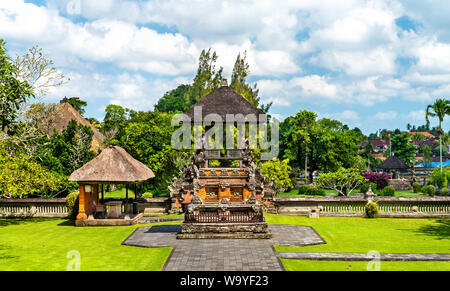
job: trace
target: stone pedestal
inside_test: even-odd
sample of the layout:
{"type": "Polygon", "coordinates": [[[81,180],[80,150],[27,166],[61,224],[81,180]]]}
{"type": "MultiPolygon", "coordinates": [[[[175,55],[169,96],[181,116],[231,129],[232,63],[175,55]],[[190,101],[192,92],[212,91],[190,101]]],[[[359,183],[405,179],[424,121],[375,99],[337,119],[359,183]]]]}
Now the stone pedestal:
{"type": "Polygon", "coordinates": [[[120,217],[122,212],[121,209],[122,202],[120,201],[111,201],[106,203],[107,209],[107,217],[110,218],[114,218],[116,219],[120,217]]]}
{"type": "Polygon", "coordinates": [[[217,238],[256,239],[269,239],[272,237],[267,224],[264,220],[261,206],[257,204],[190,204],[183,223],[182,223],[180,232],[177,236],[178,239],[213,239],[217,238]]]}
{"type": "Polygon", "coordinates": [[[270,239],[272,236],[266,222],[248,223],[189,223],[183,222],[181,226],[181,230],[177,237],[179,239],[216,239],[220,238],[224,239],[228,239],[232,238],[237,239],[270,239]]]}

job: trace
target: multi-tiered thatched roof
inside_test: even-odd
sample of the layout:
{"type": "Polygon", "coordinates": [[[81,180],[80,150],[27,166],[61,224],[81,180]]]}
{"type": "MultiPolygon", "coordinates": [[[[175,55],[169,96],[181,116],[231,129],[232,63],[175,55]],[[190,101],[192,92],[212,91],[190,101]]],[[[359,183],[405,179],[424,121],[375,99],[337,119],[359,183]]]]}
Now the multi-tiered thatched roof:
{"type": "Polygon", "coordinates": [[[255,115],[258,121],[260,116],[265,114],[250,103],[243,97],[236,92],[228,86],[223,86],[219,88],[201,98],[197,103],[188,110],[187,110],[185,114],[190,117],[193,122],[194,120],[194,108],[197,106],[201,106],[202,110],[202,120],[204,120],[205,116],[209,114],[218,114],[222,119],[224,123],[226,120],[226,115],[229,114],[234,115],[241,114],[244,116],[251,114],[255,115]]]}

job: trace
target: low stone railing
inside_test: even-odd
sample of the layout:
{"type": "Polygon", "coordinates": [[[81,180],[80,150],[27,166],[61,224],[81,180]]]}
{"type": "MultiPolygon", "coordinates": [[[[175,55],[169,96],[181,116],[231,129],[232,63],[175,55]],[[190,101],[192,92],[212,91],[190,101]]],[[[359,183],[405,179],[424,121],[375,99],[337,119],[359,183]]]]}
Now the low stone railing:
{"type": "Polygon", "coordinates": [[[64,198],[59,198],[57,199],[0,199],[0,217],[16,217],[25,218],[29,217],[48,218],[63,218],[68,216],[68,209],[64,198]]]}
{"type": "MultiPolygon", "coordinates": [[[[312,217],[326,216],[363,217],[365,214],[365,206],[368,200],[363,197],[275,197],[273,200],[272,212],[279,214],[290,215],[302,215],[312,217]]],[[[443,217],[441,218],[450,217],[450,197],[373,197],[372,200],[377,202],[379,207],[379,217],[443,217]]]]}

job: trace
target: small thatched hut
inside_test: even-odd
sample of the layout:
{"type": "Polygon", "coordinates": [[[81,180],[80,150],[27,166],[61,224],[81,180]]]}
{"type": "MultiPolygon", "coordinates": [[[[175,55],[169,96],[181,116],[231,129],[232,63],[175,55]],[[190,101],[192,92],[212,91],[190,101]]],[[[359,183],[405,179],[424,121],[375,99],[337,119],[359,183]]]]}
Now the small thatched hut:
{"type": "Polygon", "coordinates": [[[409,168],[404,162],[397,157],[395,156],[391,156],[379,164],[378,168],[386,170],[405,170],[409,168]]]}
{"type": "MultiPolygon", "coordinates": [[[[94,216],[96,212],[102,211],[103,205],[99,202],[103,201],[103,184],[135,184],[144,182],[154,177],[154,173],[146,166],[129,155],[123,148],[116,146],[110,146],[102,151],[98,156],[71,174],[68,181],[75,181],[79,183],[79,212],[77,216],[77,220],[82,220],[87,219],[89,215],[94,216]],[[99,185],[102,185],[101,189],[102,199],[99,201],[99,185]]],[[[126,191],[126,204],[125,211],[128,215],[128,185],[126,191]]]]}

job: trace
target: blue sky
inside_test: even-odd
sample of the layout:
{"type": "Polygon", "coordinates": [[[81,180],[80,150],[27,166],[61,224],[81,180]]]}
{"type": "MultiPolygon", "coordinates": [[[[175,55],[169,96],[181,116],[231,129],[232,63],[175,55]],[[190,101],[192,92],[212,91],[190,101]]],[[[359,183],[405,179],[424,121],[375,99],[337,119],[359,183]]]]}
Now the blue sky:
{"type": "MultiPolygon", "coordinates": [[[[270,112],[284,118],[304,109],[316,111],[320,116],[337,119],[368,134],[382,128],[405,129],[407,123],[419,125],[425,123],[424,109],[437,98],[450,98],[450,6],[444,1],[427,0],[415,1],[386,0],[366,1],[349,0],[281,1],[188,1],[48,0],[31,1],[9,0],[0,2],[0,37],[7,41],[10,55],[21,54],[36,43],[53,59],[56,68],[72,79],[68,83],[51,91],[43,99],[48,102],[54,102],[66,96],[78,96],[89,102],[86,115],[102,119],[106,105],[112,103],[140,110],[150,110],[163,94],[181,84],[191,82],[197,67],[197,60],[201,50],[210,47],[219,54],[218,65],[223,66],[226,77],[230,78],[232,67],[238,53],[246,51],[251,73],[249,81],[257,83],[263,103],[274,102],[270,112]]],[[[443,125],[447,132],[450,128],[450,120],[443,125]]]]}

